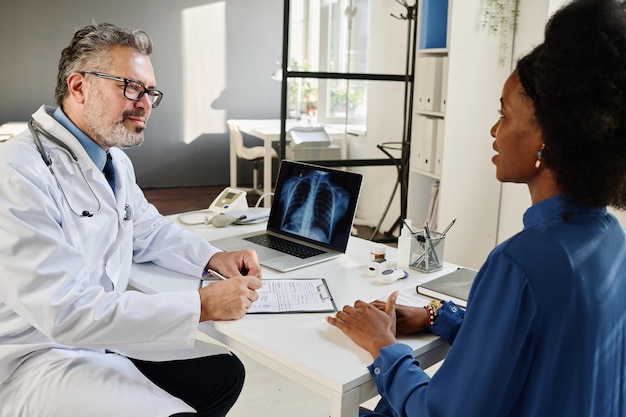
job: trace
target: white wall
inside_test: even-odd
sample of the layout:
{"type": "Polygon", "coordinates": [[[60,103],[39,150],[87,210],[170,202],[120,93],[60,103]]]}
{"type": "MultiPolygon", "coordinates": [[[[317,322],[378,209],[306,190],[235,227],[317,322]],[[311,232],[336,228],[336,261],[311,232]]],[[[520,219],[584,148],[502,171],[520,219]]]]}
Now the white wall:
{"type": "Polygon", "coordinates": [[[497,110],[502,85],[510,70],[499,65],[499,38],[482,29],[481,23],[483,2],[478,0],[458,0],[453,2],[449,52],[448,98],[446,107],[444,151],[438,221],[439,225],[445,225],[456,218],[456,223],[447,236],[445,244],[445,257],[446,261],[478,268],[495,245],[499,210],[500,184],[495,178],[495,170],[489,159],[493,154],[489,130],[498,117],[497,110]]]}
{"type": "MultiPolygon", "coordinates": [[[[558,9],[556,2],[565,2],[562,0],[537,0],[520,2],[520,12],[518,18],[518,25],[515,35],[512,54],[513,59],[509,71],[515,66],[515,62],[543,40],[543,29],[552,10],[558,9]]],[[[523,226],[522,221],[523,214],[531,203],[527,185],[506,183],[502,186],[497,242],[500,243],[521,230],[523,226]]]]}
{"type": "MultiPolygon", "coordinates": [[[[144,30],[153,38],[155,49],[152,58],[159,88],[166,94],[162,103],[153,113],[146,131],[146,142],[139,148],[127,151],[135,165],[140,185],[148,187],[187,185],[215,185],[228,183],[228,136],[224,119],[229,118],[280,118],[280,84],[270,78],[282,51],[282,22],[283,0],[110,0],[21,0],[16,2],[3,0],[0,15],[0,46],[1,66],[0,123],[15,120],[26,120],[43,103],[55,105],[53,93],[56,82],[56,71],[61,51],[69,42],[75,30],[95,20],[144,30]],[[183,120],[187,109],[196,110],[195,120],[201,125],[183,120]],[[197,40],[192,51],[186,56],[183,41],[197,40]]],[[[250,174],[252,166],[243,161],[239,166],[240,181],[250,174]]]]}

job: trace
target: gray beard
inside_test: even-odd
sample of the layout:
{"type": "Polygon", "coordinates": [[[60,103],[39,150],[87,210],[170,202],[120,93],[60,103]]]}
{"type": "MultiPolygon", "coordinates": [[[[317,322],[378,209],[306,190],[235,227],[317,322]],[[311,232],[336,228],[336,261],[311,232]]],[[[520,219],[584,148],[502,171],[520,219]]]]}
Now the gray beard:
{"type": "Polygon", "coordinates": [[[117,147],[122,149],[126,149],[138,146],[142,143],[144,139],[143,128],[138,128],[135,133],[130,131],[123,125],[123,120],[111,125],[104,125],[103,118],[95,117],[88,120],[89,129],[94,137],[92,138],[98,143],[103,144],[108,148],[113,147],[117,147]]]}
{"type": "Polygon", "coordinates": [[[144,129],[140,128],[135,132],[131,132],[124,126],[122,122],[119,122],[108,129],[107,135],[102,138],[103,143],[108,147],[117,147],[123,149],[127,149],[141,145],[144,139],[144,129]]]}

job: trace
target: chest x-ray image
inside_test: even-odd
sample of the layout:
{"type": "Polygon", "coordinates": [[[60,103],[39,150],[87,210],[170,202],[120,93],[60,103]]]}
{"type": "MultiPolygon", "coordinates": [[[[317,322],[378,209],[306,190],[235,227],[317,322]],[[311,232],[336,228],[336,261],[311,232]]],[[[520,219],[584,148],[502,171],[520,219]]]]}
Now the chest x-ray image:
{"type": "Polygon", "coordinates": [[[284,184],[278,200],[282,207],[281,229],[301,236],[325,243],[330,243],[332,239],[338,224],[346,221],[345,217],[350,201],[350,195],[347,190],[333,183],[330,173],[321,171],[309,171],[288,179],[284,184]]]}

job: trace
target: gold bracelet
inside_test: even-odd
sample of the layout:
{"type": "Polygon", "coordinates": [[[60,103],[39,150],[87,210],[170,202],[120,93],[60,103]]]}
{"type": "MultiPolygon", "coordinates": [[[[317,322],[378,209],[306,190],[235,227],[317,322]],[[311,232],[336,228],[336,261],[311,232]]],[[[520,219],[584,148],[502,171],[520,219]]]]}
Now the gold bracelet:
{"type": "Polygon", "coordinates": [[[432,309],[434,312],[434,319],[436,319],[437,318],[439,313],[438,312],[439,310],[442,306],[443,305],[441,301],[439,300],[435,300],[433,299],[429,304],[429,305],[432,309]]]}

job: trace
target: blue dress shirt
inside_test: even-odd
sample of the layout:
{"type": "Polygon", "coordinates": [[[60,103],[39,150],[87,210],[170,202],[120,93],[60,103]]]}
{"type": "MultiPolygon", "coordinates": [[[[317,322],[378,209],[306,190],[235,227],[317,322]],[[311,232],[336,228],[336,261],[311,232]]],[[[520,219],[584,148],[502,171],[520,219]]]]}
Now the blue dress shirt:
{"type": "Polygon", "coordinates": [[[593,208],[567,204],[560,195],[531,206],[524,215],[524,230],[494,249],[477,275],[468,300],[468,307],[453,344],[442,366],[431,379],[418,366],[408,345],[397,344],[384,347],[369,369],[383,398],[375,412],[361,412],[361,416],[461,416],[465,417],[514,416],[550,417],[554,416],[583,417],[626,416],[626,237],[623,227],[605,208],[593,208]]]}
{"type": "Polygon", "coordinates": [[[64,113],[61,107],[57,107],[52,116],[56,120],[75,136],[84,148],[89,156],[101,172],[103,170],[107,159],[107,153],[95,142],[77,127],[64,113]]]}

